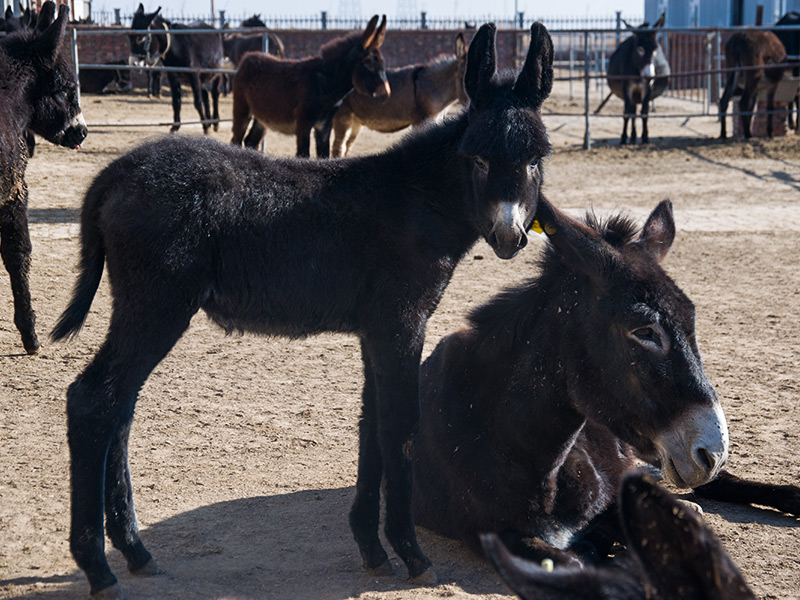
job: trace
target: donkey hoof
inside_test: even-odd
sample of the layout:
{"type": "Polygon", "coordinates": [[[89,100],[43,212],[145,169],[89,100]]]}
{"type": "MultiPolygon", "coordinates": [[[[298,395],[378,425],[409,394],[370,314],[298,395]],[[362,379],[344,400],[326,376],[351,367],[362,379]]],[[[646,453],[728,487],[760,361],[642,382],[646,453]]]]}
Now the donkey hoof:
{"type": "Polygon", "coordinates": [[[409,578],[410,583],[417,585],[424,586],[434,586],[438,584],[438,578],[435,572],[432,568],[428,568],[420,574],[414,577],[409,578]]]}
{"type": "Polygon", "coordinates": [[[117,583],[112,585],[90,595],[91,600],[122,600],[124,596],[120,587],[117,583]]]}
{"type": "Polygon", "coordinates": [[[388,559],[376,567],[368,568],[366,570],[370,575],[379,576],[385,576],[393,574],[394,570],[389,560],[388,559]]]}
{"type": "Polygon", "coordinates": [[[154,576],[162,574],[163,570],[160,568],[155,560],[151,558],[150,560],[141,567],[137,569],[131,571],[132,574],[138,576],[154,576]]]}
{"type": "Polygon", "coordinates": [[[23,339],[23,345],[25,350],[28,355],[33,355],[37,353],[40,348],[40,344],[36,335],[31,338],[27,338],[23,339]]]}

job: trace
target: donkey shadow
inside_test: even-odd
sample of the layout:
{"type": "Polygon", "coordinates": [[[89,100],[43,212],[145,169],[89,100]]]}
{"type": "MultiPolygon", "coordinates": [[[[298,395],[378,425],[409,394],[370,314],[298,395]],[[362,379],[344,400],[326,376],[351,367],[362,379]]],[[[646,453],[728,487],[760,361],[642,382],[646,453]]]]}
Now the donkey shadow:
{"type": "MultiPolygon", "coordinates": [[[[338,600],[368,596],[370,591],[398,593],[418,588],[407,582],[406,568],[397,557],[390,558],[395,574],[377,577],[365,571],[347,522],[347,514],[355,494],[355,487],[304,491],[270,496],[259,496],[216,503],[181,513],[146,527],[140,534],[164,572],[154,577],[133,576],[128,573],[122,556],[115,550],[107,548],[111,568],[117,573],[128,597],[143,600],[170,598],[216,599],[221,598],[287,600],[302,598],[338,600]]],[[[455,585],[466,592],[479,595],[508,593],[487,563],[461,543],[418,529],[419,541],[437,568],[441,586],[455,585]]],[[[60,577],[60,591],[37,596],[49,600],[85,597],[87,583],[77,568],[73,576],[60,577]]]]}

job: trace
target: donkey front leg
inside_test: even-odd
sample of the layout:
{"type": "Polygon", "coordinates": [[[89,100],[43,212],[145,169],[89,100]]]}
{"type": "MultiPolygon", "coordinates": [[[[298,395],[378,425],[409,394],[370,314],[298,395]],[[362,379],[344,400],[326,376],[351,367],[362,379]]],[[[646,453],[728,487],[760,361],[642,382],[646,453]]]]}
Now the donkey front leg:
{"type": "Polygon", "coordinates": [[[167,74],[171,90],[171,94],[173,110],[173,123],[169,131],[173,133],[178,131],[180,127],[181,95],[181,86],[178,74],[171,72],[167,74]]]}
{"type": "Polygon", "coordinates": [[[28,354],[35,354],[40,346],[35,330],[35,315],[32,306],[29,284],[29,271],[32,248],[28,226],[26,191],[0,208],[0,254],[10,277],[14,306],[14,322],[21,335],[24,348],[28,354]]]}
{"type": "Polygon", "coordinates": [[[364,340],[364,348],[374,375],[376,404],[375,419],[378,445],[382,462],[386,507],[385,534],[394,550],[406,565],[411,581],[422,584],[434,584],[437,580],[430,561],[422,552],[417,543],[413,520],[412,499],[412,467],[411,462],[413,435],[417,427],[419,418],[419,366],[423,342],[408,342],[399,354],[398,349],[402,344],[395,335],[386,335],[386,341],[364,340]]]}
{"type": "Polygon", "coordinates": [[[189,76],[190,85],[192,90],[194,106],[198,113],[201,121],[203,121],[202,125],[204,134],[207,134],[210,127],[210,114],[208,92],[202,86],[199,74],[193,73],[189,76]]]}
{"type": "Polygon", "coordinates": [[[648,118],[651,101],[651,90],[648,86],[642,102],[641,113],[642,125],[641,144],[649,144],[648,123],[648,118]]]}

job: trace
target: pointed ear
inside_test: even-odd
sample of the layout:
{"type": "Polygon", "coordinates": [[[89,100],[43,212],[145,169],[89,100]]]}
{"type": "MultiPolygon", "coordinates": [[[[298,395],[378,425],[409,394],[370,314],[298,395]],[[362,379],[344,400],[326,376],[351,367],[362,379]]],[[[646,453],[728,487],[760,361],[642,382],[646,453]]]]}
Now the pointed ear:
{"type": "Polygon", "coordinates": [[[537,22],[531,26],[531,40],[526,60],[513,88],[516,95],[524,100],[531,108],[538,110],[551,91],[553,84],[553,45],[552,40],[545,26],[537,22]]]}
{"type": "Polygon", "coordinates": [[[40,11],[36,24],[35,29],[40,32],[44,32],[52,25],[55,12],[55,4],[49,1],[44,3],[40,11]]]}
{"type": "MultiPolygon", "coordinates": [[[[60,42],[66,26],[69,9],[63,4],[58,7],[58,18],[35,40],[35,48],[40,57],[46,60],[53,60],[58,52],[60,42]]],[[[52,3],[48,2],[43,6],[37,26],[37,28],[48,8],[52,3]]]]}
{"type": "Polygon", "coordinates": [[[473,106],[478,108],[489,99],[490,83],[497,70],[496,47],[495,43],[496,27],[493,22],[481,26],[469,45],[466,69],[464,79],[464,88],[473,106]]]}
{"type": "Polygon", "coordinates": [[[379,18],[377,14],[371,18],[366,27],[362,35],[362,48],[366,50],[374,40],[376,32],[376,27],[379,18]]]}
{"type": "Polygon", "coordinates": [[[567,265],[588,277],[597,289],[602,291],[606,286],[605,271],[613,262],[618,253],[606,243],[597,231],[585,224],[567,215],[556,208],[541,194],[537,203],[536,220],[558,254],[567,265]]]}
{"type": "Polygon", "coordinates": [[[6,7],[5,15],[5,19],[8,20],[12,18],[13,18],[13,10],[11,6],[10,5],[6,7]]]}
{"type": "Polygon", "coordinates": [[[657,262],[661,262],[669,251],[674,240],[675,234],[675,226],[671,200],[664,200],[655,208],[648,218],[640,236],[636,243],[644,247],[647,251],[657,262]]]}
{"type": "Polygon", "coordinates": [[[460,60],[465,58],[467,54],[467,47],[466,43],[464,39],[463,33],[459,33],[456,37],[455,42],[455,56],[460,60]]]}
{"type": "Polygon", "coordinates": [[[384,41],[386,33],[387,20],[386,15],[382,15],[382,19],[380,25],[377,27],[375,35],[370,45],[369,44],[369,49],[378,50],[382,45],[384,41]]]}
{"type": "Polygon", "coordinates": [[[660,28],[664,25],[665,21],[665,12],[662,12],[660,16],[656,22],[654,23],[653,28],[660,28]]]}
{"type": "Polygon", "coordinates": [[[637,557],[650,584],[663,598],[694,597],[710,600],[742,600],[755,598],[737,568],[714,535],[693,510],[679,502],[649,476],[638,470],[625,475],[619,497],[622,526],[628,542],[628,549],[637,557]]]}
{"type": "Polygon", "coordinates": [[[551,572],[511,554],[496,534],[481,534],[480,538],[484,552],[506,585],[523,600],[572,600],[592,598],[594,600],[639,600],[644,597],[644,588],[625,571],[615,569],[571,568],[557,568],[551,572]]]}
{"type": "Polygon", "coordinates": [[[142,13],[142,15],[145,11],[145,9],[142,2],[141,4],[141,1],[136,11],[134,12],[138,13],[142,13]]]}

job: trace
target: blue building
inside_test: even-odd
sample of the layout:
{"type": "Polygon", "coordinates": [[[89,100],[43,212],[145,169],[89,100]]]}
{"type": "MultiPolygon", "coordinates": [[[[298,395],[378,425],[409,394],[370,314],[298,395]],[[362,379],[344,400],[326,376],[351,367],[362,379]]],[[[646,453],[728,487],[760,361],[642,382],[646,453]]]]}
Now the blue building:
{"type": "Polygon", "coordinates": [[[645,0],[645,20],[652,22],[656,21],[662,12],[666,13],[665,27],[723,27],[755,24],[757,5],[764,5],[763,25],[772,24],[788,11],[795,10],[800,11],[800,0],[645,0]]]}

